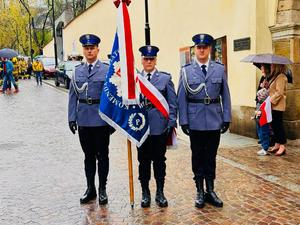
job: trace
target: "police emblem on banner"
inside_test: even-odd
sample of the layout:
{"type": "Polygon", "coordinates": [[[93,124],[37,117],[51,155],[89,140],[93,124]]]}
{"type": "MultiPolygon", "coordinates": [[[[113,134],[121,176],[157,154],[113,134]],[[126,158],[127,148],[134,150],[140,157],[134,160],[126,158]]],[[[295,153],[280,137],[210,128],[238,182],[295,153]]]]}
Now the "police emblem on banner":
{"type": "Polygon", "coordinates": [[[137,131],[141,130],[145,127],[146,123],[146,119],[144,114],[140,113],[132,113],[129,117],[129,118],[128,122],[131,129],[135,131],[137,131]]]}

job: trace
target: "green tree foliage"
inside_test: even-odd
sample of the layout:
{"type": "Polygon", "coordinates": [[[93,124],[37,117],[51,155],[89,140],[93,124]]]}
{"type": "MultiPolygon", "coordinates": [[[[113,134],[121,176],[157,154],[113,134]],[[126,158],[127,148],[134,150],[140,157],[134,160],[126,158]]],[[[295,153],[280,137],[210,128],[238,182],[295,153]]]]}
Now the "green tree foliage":
{"type": "Polygon", "coordinates": [[[0,0],[0,49],[6,47],[15,49],[21,54],[30,55],[30,32],[29,26],[31,26],[32,42],[32,48],[34,51],[34,55],[40,54],[41,50],[52,38],[52,29],[55,19],[59,17],[67,7],[72,9],[74,17],[77,16],[87,9],[90,5],[99,0],[53,0],[54,4],[54,21],[52,14],[53,5],[52,4],[52,0],[0,0]]]}
{"type": "Polygon", "coordinates": [[[0,9],[0,49],[5,47],[12,48],[17,50],[23,54],[29,52],[29,27],[28,25],[29,21],[27,16],[26,18],[26,12],[20,6],[18,0],[12,0],[6,3],[6,5],[2,5],[0,9]]]}

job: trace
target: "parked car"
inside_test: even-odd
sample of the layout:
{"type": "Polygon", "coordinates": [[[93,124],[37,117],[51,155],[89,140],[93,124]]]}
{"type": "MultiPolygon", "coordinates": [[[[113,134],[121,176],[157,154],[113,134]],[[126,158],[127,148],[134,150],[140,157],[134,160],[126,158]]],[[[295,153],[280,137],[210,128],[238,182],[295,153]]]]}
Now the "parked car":
{"type": "Polygon", "coordinates": [[[42,58],[45,58],[47,56],[43,55],[37,55],[32,59],[34,60],[42,58]]]}
{"type": "Polygon", "coordinates": [[[56,86],[60,86],[60,84],[62,84],[68,89],[69,89],[71,78],[76,66],[82,63],[81,61],[63,61],[59,63],[56,69],[55,76],[55,84],[56,86]]]}
{"type": "Polygon", "coordinates": [[[39,60],[42,62],[43,66],[44,69],[43,74],[44,79],[50,78],[54,78],[55,76],[55,71],[56,73],[55,66],[55,58],[53,57],[39,57],[39,60]]]}

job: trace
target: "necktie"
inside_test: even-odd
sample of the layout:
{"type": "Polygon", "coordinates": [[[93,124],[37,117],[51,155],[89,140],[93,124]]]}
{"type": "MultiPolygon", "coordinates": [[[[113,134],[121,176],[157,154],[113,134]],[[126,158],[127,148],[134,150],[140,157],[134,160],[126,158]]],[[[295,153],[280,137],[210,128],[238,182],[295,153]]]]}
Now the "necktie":
{"type": "Polygon", "coordinates": [[[202,72],[203,72],[206,77],[207,72],[206,67],[206,65],[201,65],[202,72]]]}
{"type": "Polygon", "coordinates": [[[91,73],[93,65],[91,64],[90,64],[88,69],[89,75],[91,73]]]}
{"type": "Polygon", "coordinates": [[[148,73],[147,76],[147,80],[150,81],[151,79],[151,73],[148,73]]]}

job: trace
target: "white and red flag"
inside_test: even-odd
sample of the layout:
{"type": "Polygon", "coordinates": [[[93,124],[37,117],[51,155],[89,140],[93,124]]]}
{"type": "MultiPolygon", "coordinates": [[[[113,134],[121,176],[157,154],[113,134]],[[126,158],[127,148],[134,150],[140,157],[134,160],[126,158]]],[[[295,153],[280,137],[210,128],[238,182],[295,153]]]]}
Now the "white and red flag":
{"type": "Polygon", "coordinates": [[[132,105],[140,103],[139,97],[141,92],[161,113],[164,117],[169,118],[169,110],[168,103],[160,92],[146,79],[135,69],[134,62],[131,28],[130,23],[130,19],[127,7],[130,4],[131,0],[114,0],[114,4],[118,7],[117,22],[117,30],[119,46],[120,64],[121,82],[122,96],[122,100],[123,104],[128,105],[132,105]]]}
{"type": "Polygon", "coordinates": [[[128,105],[139,104],[139,95],[136,84],[135,79],[136,81],[136,76],[135,72],[133,51],[131,30],[130,23],[130,19],[128,11],[127,6],[130,2],[125,1],[120,4],[118,1],[114,1],[115,4],[118,5],[117,20],[117,30],[119,46],[120,64],[121,80],[121,84],[123,104],[128,105]]]}
{"type": "Polygon", "coordinates": [[[270,95],[261,105],[259,109],[260,109],[261,113],[261,115],[259,119],[259,123],[261,127],[262,126],[266,124],[271,122],[272,120],[272,110],[271,106],[270,95]]]}

